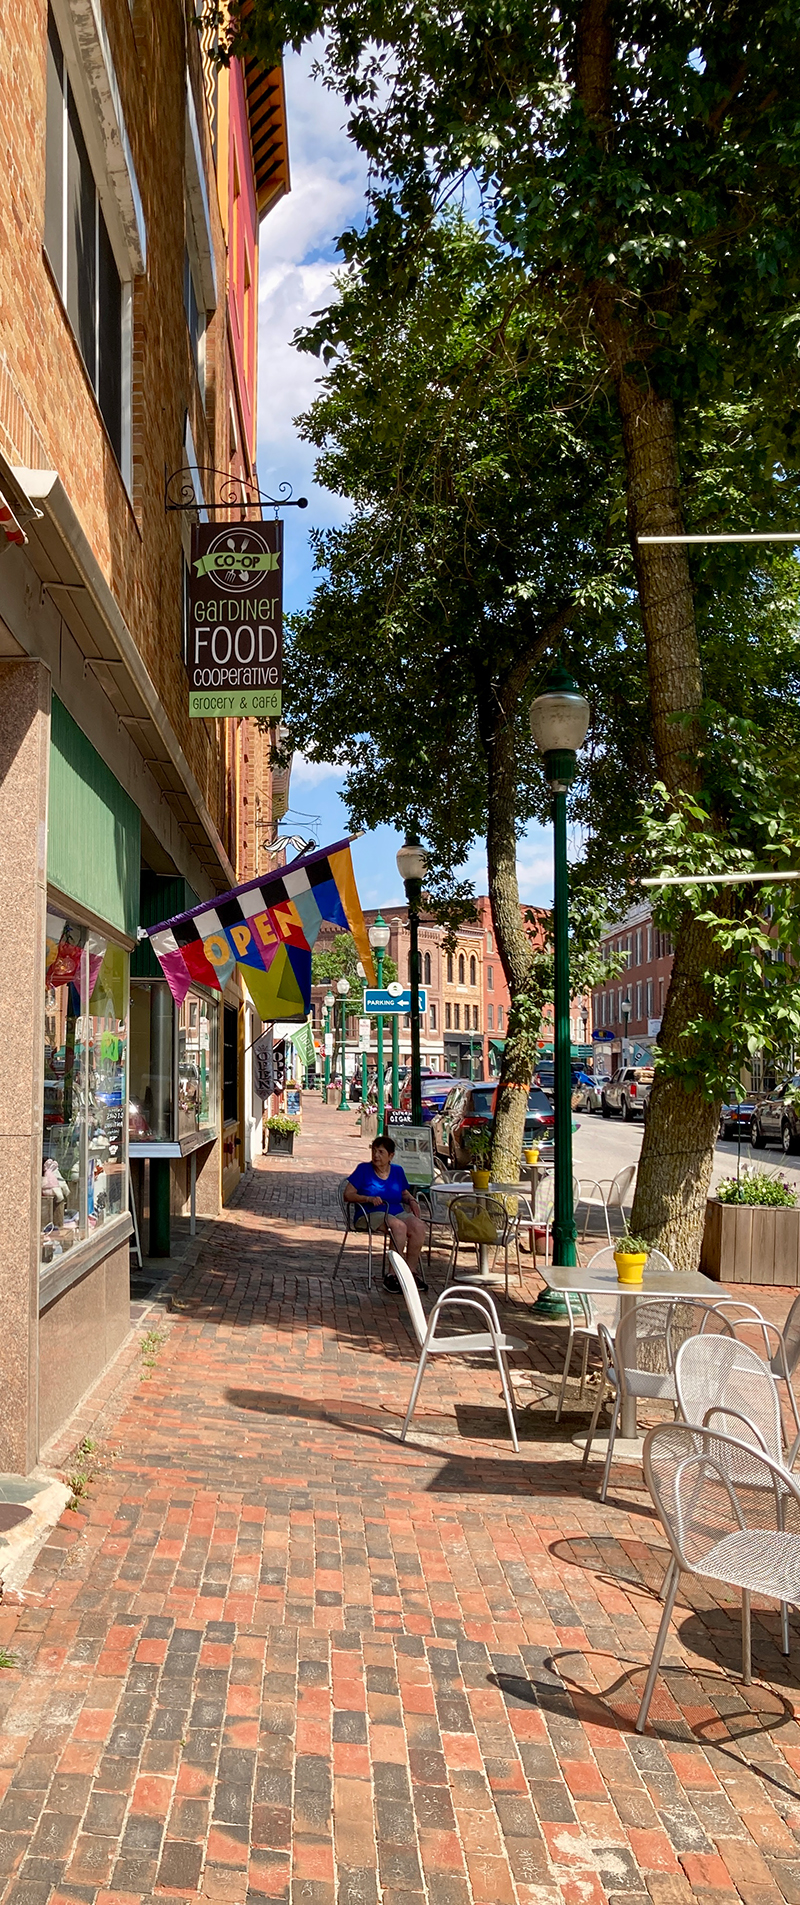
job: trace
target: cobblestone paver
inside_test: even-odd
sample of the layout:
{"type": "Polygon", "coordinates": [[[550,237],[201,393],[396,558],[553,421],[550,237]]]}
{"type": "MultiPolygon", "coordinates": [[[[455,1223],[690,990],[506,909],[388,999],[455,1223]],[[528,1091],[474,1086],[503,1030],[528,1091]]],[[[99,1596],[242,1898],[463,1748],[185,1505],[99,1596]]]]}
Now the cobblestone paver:
{"type": "MultiPolygon", "coordinates": [[[[0,1899],[18,1905],[135,1905],[136,1900],[207,1900],[232,1905],[577,1905],[793,1904],[800,1902],[800,1745],[795,1674],[777,1651],[777,1610],[754,1613],[754,1687],[738,1684],[738,1601],[685,1584],[644,1740],[631,1731],[658,1620],[665,1547],[635,1467],[617,1467],[608,1505],[597,1502],[597,1468],[584,1478],[569,1437],[587,1418],[577,1410],[555,1431],[551,1387],[564,1336],[531,1323],[526,1305],[515,1298],[512,1326],[530,1334],[535,1380],[522,1394],[523,1454],[512,1456],[495,1377],[478,1367],[444,1363],[427,1376],[415,1435],[397,1442],[415,1360],[397,1299],[366,1292],[360,1243],[348,1245],[341,1279],[330,1281],[338,1239],[322,1223],[312,1228],[301,1185],[327,1170],[334,1182],[356,1153],[351,1116],[310,1108],[298,1160],[260,1165],[238,1203],[185,1268],[145,1361],[130,1352],[98,1398],[98,1471],[82,1506],[65,1514],[35,1566],[24,1606],[0,1607],[0,1640],[15,1664],[0,1671],[0,1899]]],[[[88,1404],[71,1439],[91,1426],[88,1404]]]]}

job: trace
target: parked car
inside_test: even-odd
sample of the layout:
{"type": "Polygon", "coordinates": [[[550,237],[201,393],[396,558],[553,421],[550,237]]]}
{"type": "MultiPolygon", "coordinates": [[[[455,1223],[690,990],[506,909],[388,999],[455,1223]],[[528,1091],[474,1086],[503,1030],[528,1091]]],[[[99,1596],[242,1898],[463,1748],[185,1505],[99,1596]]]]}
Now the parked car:
{"type": "Polygon", "coordinates": [[[581,1105],[575,1108],[582,1109],[590,1113],[600,1112],[602,1107],[602,1092],[611,1080],[608,1074],[603,1073],[590,1078],[583,1088],[581,1105]]]}
{"type": "MultiPolygon", "coordinates": [[[[544,1090],[552,1101],[555,1089],[555,1062],[549,1059],[540,1061],[533,1076],[533,1084],[544,1090]]],[[[576,1064],[571,1064],[572,1102],[573,1109],[581,1109],[583,1104],[582,1093],[585,1081],[591,1082],[591,1077],[576,1064]]]]}
{"type": "MultiPolygon", "coordinates": [[[[433,1119],[433,1140],[435,1150],[453,1166],[465,1168],[472,1162],[467,1143],[472,1132],[490,1128],[493,1120],[497,1087],[497,1080],[487,1080],[476,1083],[460,1084],[449,1094],[442,1111],[433,1119]]],[[[550,1100],[540,1088],[533,1086],[529,1091],[525,1122],[523,1145],[529,1147],[552,1137],[554,1114],[550,1100]]]]}
{"type": "Polygon", "coordinates": [[[750,1139],[754,1148],[762,1148],[768,1144],[778,1145],[787,1155],[800,1149],[800,1074],[778,1087],[753,1109],[751,1118],[750,1139]]]}
{"type": "MultiPolygon", "coordinates": [[[[461,1079],[454,1079],[452,1074],[423,1073],[421,1079],[422,1113],[424,1123],[431,1123],[436,1115],[443,1110],[447,1097],[455,1087],[467,1088],[469,1081],[461,1079]]],[[[411,1112],[411,1077],[409,1072],[401,1088],[399,1100],[399,1108],[401,1112],[411,1112]]]]}
{"type": "Polygon", "coordinates": [[[601,1113],[604,1118],[609,1118],[617,1111],[625,1122],[638,1115],[644,1117],[649,1099],[654,1075],[652,1066],[627,1066],[618,1067],[604,1087],[601,1094],[601,1113]]]}
{"type": "Polygon", "coordinates": [[[723,1104],[720,1111],[719,1138],[729,1139],[735,1137],[740,1133],[749,1141],[753,1119],[756,1111],[756,1106],[751,1097],[747,1096],[740,1101],[730,1100],[723,1104]]]}

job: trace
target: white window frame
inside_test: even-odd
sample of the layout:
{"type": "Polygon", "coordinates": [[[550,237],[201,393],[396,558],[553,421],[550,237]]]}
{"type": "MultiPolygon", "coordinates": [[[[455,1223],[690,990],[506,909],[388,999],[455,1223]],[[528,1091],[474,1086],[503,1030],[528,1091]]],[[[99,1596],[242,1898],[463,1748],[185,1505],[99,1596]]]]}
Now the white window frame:
{"type": "MultiPolygon", "coordinates": [[[[144,214],[107,34],[97,0],[50,0],[67,76],[75,102],[100,207],[120,280],[121,302],[121,436],[119,465],[128,495],[132,494],[132,326],[133,278],[146,272],[147,244],[144,214]]],[[[66,129],[68,108],[64,97],[63,218],[66,227],[67,206],[66,129]]],[[[58,286],[66,307],[66,230],[63,235],[63,285],[58,286]]]]}

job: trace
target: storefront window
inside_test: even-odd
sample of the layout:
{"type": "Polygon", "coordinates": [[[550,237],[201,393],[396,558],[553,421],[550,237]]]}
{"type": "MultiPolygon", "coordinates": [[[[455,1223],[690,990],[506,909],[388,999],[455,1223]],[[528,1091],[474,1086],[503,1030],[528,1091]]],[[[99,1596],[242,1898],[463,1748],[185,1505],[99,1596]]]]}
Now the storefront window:
{"type": "Polygon", "coordinates": [[[125,1128],[128,1033],[127,1006],[128,954],[96,933],[51,910],[48,914],[44,1044],[44,1102],[41,1201],[41,1262],[46,1267],[92,1233],[108,1219],[127,1209],[127,1170],[125,1128]]]}
{"type": "Polygon", "coordinates": [[[178,1134],[179,1138],[213,1125],[216,1100],[218,1057],[217,1051],[218,1009],[203,994],[189,992],[178,1012],[178,1134]]]}
{"type": "Polygon", "coordinates": [[[190,991],[179,1008],[175,1007],[169,988],[163,981],[133,980],[131,984],[131,1098],[129,1112],[130,1142],[174,1142],[215,1126],[218,1085],[218,1035],[219,1007],[201,992],[190,991]],[[175,1102],[175,1041],[177,1037],[177,1106],[175,1102]]]}
{"type": "Polygon", "coordinates": [[[131,1035],[129,1136],[132,1143],[150,1139],[168,1143],[173,1137],[173,1050],[175,1007],[168,987],[164,981],[149,983],[133,980],[131,984],[131,1035]]]}

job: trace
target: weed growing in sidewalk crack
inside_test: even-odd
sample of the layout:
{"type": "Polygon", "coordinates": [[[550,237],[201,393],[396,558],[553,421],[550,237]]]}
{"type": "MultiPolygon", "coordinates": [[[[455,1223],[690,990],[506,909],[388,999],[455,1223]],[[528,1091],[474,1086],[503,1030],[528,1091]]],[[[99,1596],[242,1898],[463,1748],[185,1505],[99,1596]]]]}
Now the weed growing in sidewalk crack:
{"type": "Polygon", "coordinates": [[[72,1493],[67,1504],[68,1509],[73,1511],[78,1509],[85,1497],[95,1474],[97,1465],[93,1459],[98,1445],[88,1436],[81,1440],[74,1453],[74,1468],[65,1478],[72,1493]]]}
{"type": "Polygon", "coordinates": [[[14,1669],[17,1665],[17,1658],[4,1647],[0,1647],[0,1669],[14,1669]]]}
{"type": "Polygon", "coordinates": [[[148,1330],[143,1336],[141,1347],[142,1371],[142,1378],[148,1379],[157,1359],[158,1354],[166,1339],[166,1333],[156,1328],[148,1330]]]}

